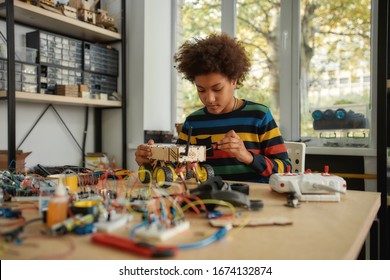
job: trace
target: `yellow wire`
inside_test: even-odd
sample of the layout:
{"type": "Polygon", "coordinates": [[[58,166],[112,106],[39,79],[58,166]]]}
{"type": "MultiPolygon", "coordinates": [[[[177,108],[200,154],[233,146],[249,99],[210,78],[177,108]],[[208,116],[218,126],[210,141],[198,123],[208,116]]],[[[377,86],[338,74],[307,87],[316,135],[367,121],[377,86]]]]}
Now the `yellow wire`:
{"type": "Polygon", "coordinates": [[[4,255],[8,250],[8,245],[7,247],[6,243],[1,242],[0,245],[0,256],[4,255]]]}
{"type": "MultiPolygon", "coordinates": [[[[224,206],[228,206],[231,210],[233,219],[235,219],[236,215],[236,211],[234,206],[230,203],[222,200],[210,199],[204,199],[206,200],[196,201],[192,203],[196,205],[201,203],[208,204],[215,204],[224,206]]],[[[247,226],[250,220],[250,215],[248,214],[244,220],[239,226],[234,229],[230,231],[229,230],[229,235],[232,236],[236,234],[242,230],[245,226],[247,226]]],[[[187,209],[191,207],[189,204],[187,204],[182,208],[183,212],[187,210],[187,209]]]]}
{"type": "MultiPolygon", "coordinates": [[[[202,204],[200,203],[207,204],[211,204],[225,206],[229,207],[231,211],[233,217],[235,217],[236,213],[235,208],[231,203],[221,200],[213,199],[203,199],[205,200],[195,201],[191,204],[195,205],[202,204]]],[[[192,206],[189,204],[187,204],[182,207],[182,211],[184,212],[192,206]]]]}
{"type": "Polygon", "coordinates": [[[247,216],[244,220],[239,226],[234,229],[236,230],[232,230],[230,234],[232,236],[236,234],[240,231],[247,225],[248,225],[248,224],[250,220],[249,214],[247,215],[245,216],[247,216]]]}

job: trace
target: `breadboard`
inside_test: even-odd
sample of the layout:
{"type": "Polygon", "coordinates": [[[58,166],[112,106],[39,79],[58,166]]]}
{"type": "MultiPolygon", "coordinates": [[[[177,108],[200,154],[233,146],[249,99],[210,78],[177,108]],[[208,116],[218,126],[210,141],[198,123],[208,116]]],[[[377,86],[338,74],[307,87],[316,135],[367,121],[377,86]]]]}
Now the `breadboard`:
{"type": "Polygon", "coordinates": [[[184,221],[179,224],[175,226],[170,228],[166,228],[161,225],[159,221],[151,224],[146,227],[141,228],[136,231],[135,236],[142,239],[147,240],[155,240],[164,241],[190,228],[190,224],[188,221],[184,221]]]}
{"type": "Polygon", "coordinates": [[[26,197],[20,196],[15,196],[10,199],[13,201],[19,202],[28,201],[39,201],[40,197],[38,196],[24,196],[26,197]]]}
{"type": "Polygon", "coordinates": [[[98,232],[111,232],[123,226],[133,218],[133,216],[128,214],[117,214],[110,219],[110,221],[99,221],[95,223],[95,226],[98,232]]]}

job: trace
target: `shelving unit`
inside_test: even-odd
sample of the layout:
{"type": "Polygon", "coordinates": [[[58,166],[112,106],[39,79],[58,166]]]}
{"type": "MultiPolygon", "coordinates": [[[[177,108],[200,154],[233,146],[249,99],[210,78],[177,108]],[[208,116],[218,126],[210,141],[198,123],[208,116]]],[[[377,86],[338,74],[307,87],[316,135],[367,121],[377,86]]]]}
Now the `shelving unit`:
{"type": "MultiPolygon", "coordinates": [[[[126,114],[126,52],[125,41],[121,34],[78,20],[58,14],[24,2],[16,0],[5,0],[0,3],[0,17],[5,18],[7,26],[7,44],[8,68],[8,92],[4,91],[0,92],[0,100],[7,100],[8,108],[8,162],[12,169],[16,156],[15,133],[15,112],[16,102],[34,102],[75,106],[86,106],[94,108],[95,120],[95,151],[101,151],[102,147],[102,110],[111,108],[116,108],[121,109],[122,129],[122,165],[125,169],[127,164],[126,158],[127,148],[126,143],[127,127],[126,114]],[[120,85],[122,96],[120,101],[87,99],[72,97],[41,94],[36,93],[18,92],[15,91],[15,56],[14,49],[15,23],[87,41],[98,43],[110,43],[121,42],[121,75],[122,80],[120,85]]],[[[121,30],[122,34],[126,34],[126,0],[121,0],[121,30]]]]}
{"type": "MultiPolygon", "coordinates": [[[[20,23],[44,30],[53,32],[94,42],[104,42],[117,41],[121,40],[121,34],[108,30],[104,29],[88,23],[58,14],[24,2],[16,0],[14,0],[14,18],[15,22],[20,23]]],[[[5,14],[3,10],[0,14],[3,18],[5,14]]]]}

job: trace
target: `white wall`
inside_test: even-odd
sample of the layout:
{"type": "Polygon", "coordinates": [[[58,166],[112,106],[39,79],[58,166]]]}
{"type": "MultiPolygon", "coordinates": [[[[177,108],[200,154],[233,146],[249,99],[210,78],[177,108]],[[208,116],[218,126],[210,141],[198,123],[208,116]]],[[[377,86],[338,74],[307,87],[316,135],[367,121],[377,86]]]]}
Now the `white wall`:
{"type": "MultiPolygon", "coordinates": [[[[60,120],[53,110],[49,108],[29,136],[19,148],[26,152],[33,152],[26,158],[26,168],[34,166],[39,163],[43,165],[80,165],[82,161],[81,151],[60,120]]],[[[16,146],[17,148],[25,136],[48,105],[44,104],[17,102],[16,107],[16,146]]],[[[81,147],[83,137],[85,114],[85,107],[79,107],[54,105],[56,109],[67,125],[81,147]]],[[[8,128],[7,105],[6,101],[0,101],[0,150],[8,150],[8,128]]],[[[15,46],[25,46],[25,34],[36,29],[18,26],[15,29],[15,46]]],[[[89,115],[90,122],[88,128],[88,132],[86,146],[86,151],[93,151],[93,135],[94,131],[93,124],[93,112],[90,110],[89,115]]],[[[0,30],[6,37],[6,25],[4,21],[0,21],[0,30]]]]}
{"type": "Polygon", "coordinates": [[[127,52],[128,56],[128,91],[127,96],[128,103],[127,107],[128,111],[128,169],[137,171],[138,167],[134,160],[134,153],[137,146],[144,142],[144,130],[171,130],[173,124],[171,118],[171,62],[172,58],[171,49],[171,1],[167,0],[147,0],[143,1],[134,1],[128,2],[127,12],[127,36],[128,48],[127,52]]]}
{"type": "Polygon", "coordinates": [[[144,126],[146,130],[163,130],[168,131],[172,128],[170,112],[171,112],[171,60],[171,0],[147,0],[145,4],[145,66],[144,73],[145,77],[144,81],[145,85],[144,122],[144,126]]]}

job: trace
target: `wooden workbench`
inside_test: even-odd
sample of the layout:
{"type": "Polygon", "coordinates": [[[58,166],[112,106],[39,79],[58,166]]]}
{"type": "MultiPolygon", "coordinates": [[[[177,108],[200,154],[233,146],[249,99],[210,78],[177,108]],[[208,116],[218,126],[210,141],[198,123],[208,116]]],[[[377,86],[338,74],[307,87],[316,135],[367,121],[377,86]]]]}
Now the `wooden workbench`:
{"type": "MultiPolygon", "coordinates": [[[[202,248],[178,251],[176,255],[168,259],[198,260],[225,259],[266,259],[270,260],[287,259],[305,260],[310,259],[356,259],[365,241],[380,206],[380,194],[375,192],[347,191],[347,195],[342,195],[341,202],[302,202],[299,208],[292,208],[284,206],[286,202],[286,195],[271,191],[267,184],[250,184],[250,199],[262,199],[265,207],[259,211],[253,212],[238,208],[237,211],[242,211],[243,218],[251,218],[258,217],[263,219],[281,217],[292,221],[292,225],[274,225],[254,227],[233,228],[225,238],[202,248]]],[[[37,222],[27,226],[24,233],[26,237],[20,245],[6,244],[2,241],[3,248],[0,259],[68,259],[75,260],[84,259],[88,260],[93,259],[117,260],[130,259],[145,259],[144,257],[109,247],[102,246],[91,242],[91,235],[81,236],[69,234],[63,237],[48,237],[38,233],[44,228],[43,223],[37,222]]],[[[183,244],[200,240],[215,233],[216,228],[211,227],[205,216],[189,212],[186,216],[190,222],[190,229],[168,240],[163,244],[183,244]]],[[[134,216],[133,221],[114,233],[123,236],[129,236],[130,231],[134,225],[140,222],[140,216],[134,216]]],[[[33,211],[26,211],[26,215],[34,216],[33,211]]]]}

